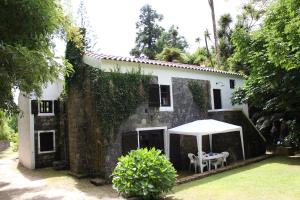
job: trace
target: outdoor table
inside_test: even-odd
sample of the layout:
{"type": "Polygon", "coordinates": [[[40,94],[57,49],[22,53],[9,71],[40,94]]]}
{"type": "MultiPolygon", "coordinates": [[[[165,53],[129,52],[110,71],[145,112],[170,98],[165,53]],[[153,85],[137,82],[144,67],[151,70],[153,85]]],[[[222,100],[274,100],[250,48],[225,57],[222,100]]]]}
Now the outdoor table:
{"type": "Polygon", "coordinates": [[[222,158],[223,156],[223,154],[219,153],[211,153],[203,155],[202,159],[205,161],[208,161],[208,167],[209,165],[208,169],[210,172],[211,168],[211,161],[214,160],[219,159],[217,158],[222,158]]]}

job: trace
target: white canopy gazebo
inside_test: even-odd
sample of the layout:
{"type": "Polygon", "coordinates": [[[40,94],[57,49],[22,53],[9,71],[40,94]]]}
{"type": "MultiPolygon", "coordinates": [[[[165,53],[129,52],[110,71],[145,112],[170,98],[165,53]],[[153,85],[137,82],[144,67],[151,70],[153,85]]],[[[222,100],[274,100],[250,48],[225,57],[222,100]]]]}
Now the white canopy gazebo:
{"type": "Polygon", "coordinates": [[[199,154],[201,174],[203,172],[202,165],[202,136],[205,135],[209,135],[210,149],[212,152],[212,134],[217,134],[231,132],[239,132],[240,134],[242,151],[243,155],[243,159],[245,160],[244,144],[243,139],[243,134],[242,127],[227,123],[211,119],[206,119],[208,120],[199,120],[176,127],[168,130],[165,136],[165,153],[168,158],[169,158],[170,150],[170,134],[190,135],[195,136],[196,136],[197,140],[198,156],[199,154]]]}

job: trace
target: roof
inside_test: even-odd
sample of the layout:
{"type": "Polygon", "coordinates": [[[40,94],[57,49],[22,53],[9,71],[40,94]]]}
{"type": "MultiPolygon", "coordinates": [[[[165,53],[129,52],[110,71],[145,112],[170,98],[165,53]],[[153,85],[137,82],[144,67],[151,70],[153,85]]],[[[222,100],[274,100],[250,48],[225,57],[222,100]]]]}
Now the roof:
{"type": "Polygon", "coordinates": [[[101,54],[99,54],[92,52],[85,52],[85,55],[88,56],[101,60],[101,59],[108,60],[121,61],[125,62],[129,62],[138,63],[155,65],[164,66],[172,68],[177,68],[194,70],[201,71],[218,73],[223,74],[234,75],[244,77],[243,75],[238,73],[220,70],[210,67],[194,65],[184,64],[171,62],[155,60],[146,59],[129,57],[117,56],[101,54]]]}
{"type": "Polygon", "coordinates": [[[223,133],[239,131],[242,129],[240,126],[238,126],[231,124],[211,119],[206,119],[208,120],[199,120],[176,127],[168,130],[169,133],[187,135],[208,135],[212,134],[223,133]]]}

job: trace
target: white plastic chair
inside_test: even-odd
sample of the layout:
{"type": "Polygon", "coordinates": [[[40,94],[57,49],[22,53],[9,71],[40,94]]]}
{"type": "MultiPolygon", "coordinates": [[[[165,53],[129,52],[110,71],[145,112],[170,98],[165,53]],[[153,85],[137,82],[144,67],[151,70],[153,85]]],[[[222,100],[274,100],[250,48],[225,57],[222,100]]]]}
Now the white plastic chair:
{"type": "Polygon", "coordinates": [[[190,159],[189,170],[190,171],[191,170],[191,166],[194,165],[195,173],[197,172],[197,166],[198,160],[197,162],[198,158],[192,153],[188,153],[188,158],[190,159]]]}
{"type": "MultiPolygon", "coordinates": [[[[202,172],[204,168],[207,167],[208,170],[208,161],[207,160],[203,160],[202,158],[202,172]]],[[[197,163],[200,169],[200,160],[198,157],[198,162],[197,163]]]]}
{"type": "MultiPolygon", "coordinates": [[[[229,156],[229,152],[224,152],[220,153],[223,155],[223,163],[225,163],[227,166],[227,159],[229,156]]],[[[225,164],[223,164],[223,165],[224,165],[225,164]]]]}
{"type": "Polygon", "coordinates": [[[217,169],[219,165],[223,166],[224,159],[225,158],[221,157],[216,159],[211,161],[211,165],[215,166],[214,167],[214,169],[217,169]]]}

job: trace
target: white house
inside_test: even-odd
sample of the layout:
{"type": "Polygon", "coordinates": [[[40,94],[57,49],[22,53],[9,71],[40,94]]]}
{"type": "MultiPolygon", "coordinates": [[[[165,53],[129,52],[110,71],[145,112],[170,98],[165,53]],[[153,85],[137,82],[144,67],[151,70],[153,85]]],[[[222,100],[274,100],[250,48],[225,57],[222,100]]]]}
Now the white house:
{"type": "MultiPolygon", "coordinates": [[[[207,82],[209,86],[209,98],[210,110],[217,110],[221,111],[230,110],[242,110],[248,117],[248,108],[246,104],[240,105],[232,105],[231,100],[232,94],[235,88],[242,87],[244,79],[243,75],[236,73],[219,70],[208,67],[182,64],[169,62],[115,56],[111,56],[87,52],[83,57],[83,62],[91,67],[95,67],[108,72],[118,67],[123,72],[125,72],[140,68],[144,74],[148,74],[157,77],[157,83],[159,86],[159,93],[160,101],[159,112],[171,115],[175,110],[174,102],[180,101],[174,97],[174,80],[199,80],[207,82]]],[[[39,101],[33,96],[29,98],[20,93],[19,100],[19,105],[22,112],[18,121],[19,135],[19,145],[20,143],[19,154],[20,162],[26,167],[32,169],[51,165],[54,160],[59,160],[58,146],[61,137],[58,119],[56,112],[57,107],[54,102],[58,100],[63,90],[63,80],[59,79],[54,83],[46,85],[39,101]]],[[[147,119],[141,117],[140,121],[133,123],[129,120],[128,122],[133,127],[141,129],[144,124],[149,131],[152,128],[147,125],[147,119]]],[[[168,128],[176,124],[166,123],[161,121],[158,126],[165,126],[168,128]]],[[[69,144],[69,155],[73,152],[72,144],[69,144]]],[[[72,140],[71,136],[74,133],[69,133],[69,141],[72,140]]],[[[72,163],[72,156],[70,156],[70,162],[72,163]]],[[[180,91],[180,87],[176,92],[180,91]]]]}

